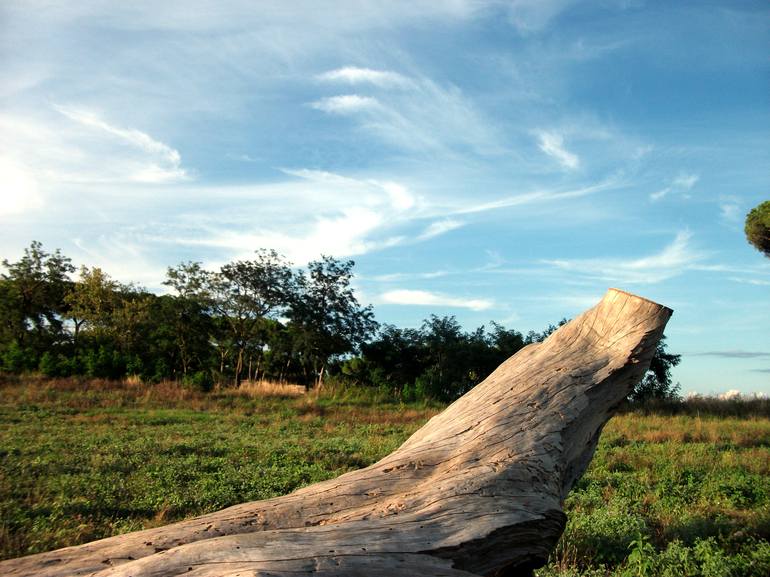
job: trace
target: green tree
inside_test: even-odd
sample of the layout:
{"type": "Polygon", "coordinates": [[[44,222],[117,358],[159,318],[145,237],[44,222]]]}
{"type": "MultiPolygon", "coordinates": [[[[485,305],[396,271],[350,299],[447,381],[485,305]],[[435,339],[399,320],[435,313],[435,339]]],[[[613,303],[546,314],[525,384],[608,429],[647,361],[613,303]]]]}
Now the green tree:
{"type": "Polygon", "coordinates": [[[100,268],[94,267],[90,269],[83,265],[80,270],[80,276],[64,299],[68,309],[65,315],[72,321],[74,329],[74,337],[76,345],[81,331],[87,329],[93,334],[106,335],[112,332],[113,326],[113,316],[119,307],[119,284],[100,268]]]}
{"type": "Polygon", "coordinates": [[[286,308],[291,300],[293,274],[288,264],[275,250],[257,250],[255,259],[248,261],[237,261],[224,265],[219,272],[209,277],[208,290],[213,308],[226,322],[229,327],[235,354],[233,367],[236,386],[240,386],[244,365],[244,354],[259,338],[261,320],[269,316],[278,314],[286,308]]]}
{"type": "Polygon", "coordinates": [[[433,315],[423,322],[421,331],[423,335],[424,351],[426,358],[426,368],[415,384],[417,390],[425,396],[444,401],[449,401],[458,397],[470,388],[467,377],[468,355],[464,354],[467,349],[469,338],[463,332],[459,324],[454,316],[448,316],[440,317],[433,315]]]}
{"type": "Polygon", "coordinates": [[[8,272],[2,275],[4,296],[13,304],[2,311],[8,315],[2,323],[19,343],[24,343],[30,335],[40,341],[39,346],[44,347],[50,342],[50,337],[55,338],[62,335],[62,314],[64,306],[64,298],[71,282],[68,275],[75,270],[70,259],[62,255],[58,249],[52,254],[45,252],[40,242],[33,241],[19,261],[13,263],[5,259],[1,262],[8,272]]]}
{"type": "Polygon", "coordinates": [[[681,360],[681,355],[667,352],[666,336],[662,336],[658,343],[648,371],[629,396],[629,400],[633,402],[642,402],[653,399],[666,399],[675,398],[679,391],[679,384],[672,384],[671,369],[679,364],[681,360]]]}
{"type": "Polygon", "coordinates": [[[214,331],[212,320],[204,306],[195,296],[163,295],[152,300],[150,314],[151,356],[164,358],[174,374],[179,375],[184,380],[193,372],[206,371],[209,367],[213,349],[210,338],[214,331]]]}
{"type": "Polygon", "coordinates": [[[322,385],[325,371],[330,358],[357,351],[362,343],[369,339],[379,326],[374,320],[371,306],[363,307],[357,301],[351,285],[354,260],[340,261],[328,256],[324,256],[319,260],[309,263],[307,275],[301,272],[296,276],[296,292],[289,312],[289,316],[298,339],[300,349],[306,362],[311,367],[317,386],[322,385]]]}
{"type": "MultiPolygon", "coordinates": [[[[426,356],[424,350],[424,341],[422,332],[414,329],[401,329],[395,326],[386,324],[380,330],[376,339],[361,345],[363,363],[358,363],[356,377],[376,386],[385,386],[398,394],[406,387],[413,385],[417,379],[423,372],[426,366],[426,356]]],[[[351,371],[355,367],[348,367],[351,371]]]]}
{"type": "Polygon", "coordinates": [[[119,285],[117,296],[117,305],[109,319],[111,336],[124,355],[129,356],[137,353],[137,349],[141,344],[141,338],[149,327],[151,303],[155,297],[139,287],[131,285],[119,285]]]}
{"type": "Polygon", "coordinates": [[[753,208],[747,215],[745,225],[745,232],[748,242],[767,257],[770,257],[770,201],[766,201],[753,208]]]}
{"type": "Polygon", "coordinates": [[[199,262],[180,263],[177,267],[167,269],[167,277],[163,284],[172,287],[176,293],[176,298],[165,299],[160,304],[160,312],[166,322],[158,328],[158,336],[170,333],[177,349],[183,379],[187,376],[193,366],[199,370],[203,369],[204,362],[208,359],[216,327],[210,314],[211,306],[208,290],[211,274],[204,270],[199,262]]]}

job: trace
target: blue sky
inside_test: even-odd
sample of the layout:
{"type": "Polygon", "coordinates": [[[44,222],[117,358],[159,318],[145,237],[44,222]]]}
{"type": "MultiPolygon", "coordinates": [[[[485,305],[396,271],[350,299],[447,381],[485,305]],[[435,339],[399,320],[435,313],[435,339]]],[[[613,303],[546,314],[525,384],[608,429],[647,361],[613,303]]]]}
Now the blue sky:
{"type": "Polygon", "coordinates": [[[674,375],[684,392],[770,392],[770,261],[746,244],[741,227],[747,210],[770,197],[770,9],[765,2],[681,2],[529,0],[214,2],[48,2],[7,0],[0,9],[0,254],[14,260],[33,238],[70,256],[78,264],[101,266],[114,277],[159,290],[166,266],[193,259],[214,267],[263,247],[277,249],[299,266],[323,253],[356,260],[358,298],[374,305],[378,320],[413,327],[430,314],[453,314],[469,329],[493,320],[525,332],[577,314],[615,285],[676,309],[667,331],[670,350],[684,356],[674,375]]]}

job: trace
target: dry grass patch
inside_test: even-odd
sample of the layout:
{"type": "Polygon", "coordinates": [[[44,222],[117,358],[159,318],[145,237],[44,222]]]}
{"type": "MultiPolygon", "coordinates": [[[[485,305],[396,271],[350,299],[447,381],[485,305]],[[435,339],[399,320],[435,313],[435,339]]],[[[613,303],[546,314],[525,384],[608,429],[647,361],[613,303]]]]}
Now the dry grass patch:
{"type": "Polygon", "coordinates": [[[252,398],[269,397],[302,397],[306,395],[306,390],[304,386],[294,384],[265,380],[257,381],[243,381],[240,387],[236,388],[220,388],[217,393],[223,396],[240,396],[252,398]]]}

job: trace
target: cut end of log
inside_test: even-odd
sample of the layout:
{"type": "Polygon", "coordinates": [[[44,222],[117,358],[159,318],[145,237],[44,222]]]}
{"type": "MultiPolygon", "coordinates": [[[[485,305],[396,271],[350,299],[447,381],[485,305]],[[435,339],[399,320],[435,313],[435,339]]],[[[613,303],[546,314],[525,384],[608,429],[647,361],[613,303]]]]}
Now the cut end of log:
{"type": "Polygon", "coordinates": [[[85,545],[0,563],[0,574],[48,576],[84,575],[141,577],[175,575],[293,575],[298,572],[339,576],[400,574],[446,576],[523,574],[545,563],[564,528],[563,500],[589,464],[604,425],[647,370],[672,309],[621,290],[611,288],[599,303],[559,329],[543,342],[527,346],[502,364],[489,377],[426,424],[395,451],[374,465],[275,499],[244,504],[165,527],[117,536],[85,545]]]}
{"type": "Polygon", "coordinates": [[[673,310],[652,300],[629,292],[618,288],[612,287],[608,289],[608,294],[613,292],[622,294],[633,299],[637,299],[651,304],[655,306],[669,311],[669,317],[673,312],[673,310]]]}

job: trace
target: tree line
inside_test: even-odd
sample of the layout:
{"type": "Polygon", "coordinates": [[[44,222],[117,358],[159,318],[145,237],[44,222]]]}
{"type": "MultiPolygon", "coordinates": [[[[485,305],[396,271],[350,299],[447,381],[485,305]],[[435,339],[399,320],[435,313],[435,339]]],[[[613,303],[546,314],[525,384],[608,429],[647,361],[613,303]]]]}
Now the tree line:
{"type": "MultiPolygon", "coordinates": [[[[252,259],[232,261],[213,271],[194,261],[167,268],[165,283],[170,294],[157,295],[134,284],[119,283],[98,267],[81,267],[74,281],[75,266],[59,249],[50,254],[35,240],[16,263],[3,260],[4,273],[0,277],[0,370],[11,373],[38,372],[54,377],[81,376],[111,379],[137,377],[145,381],[174,380],[207,390],[215,384],[239,386],[243,380],[265,379],[318,386],[330,378],[356,385],[382,388],[406,400],[430,398],[447,402],[465,393],[516,351],[531,343],[543,340],[558,327],[551,325],[542,332],[523,333],[494,323],[466,333],[453,316],[430,316],[417,330],[377,324],[372,307],[359,304],[351,286],[354,262],[325,256],[298,270],[274,250],[257,250],[252,259]]],[[[676,391],[669,370],[679,362],[679,356],[667,353],[661,342],[650,371],[633,395],[637,398],[672,396],[676,391]]]]}

